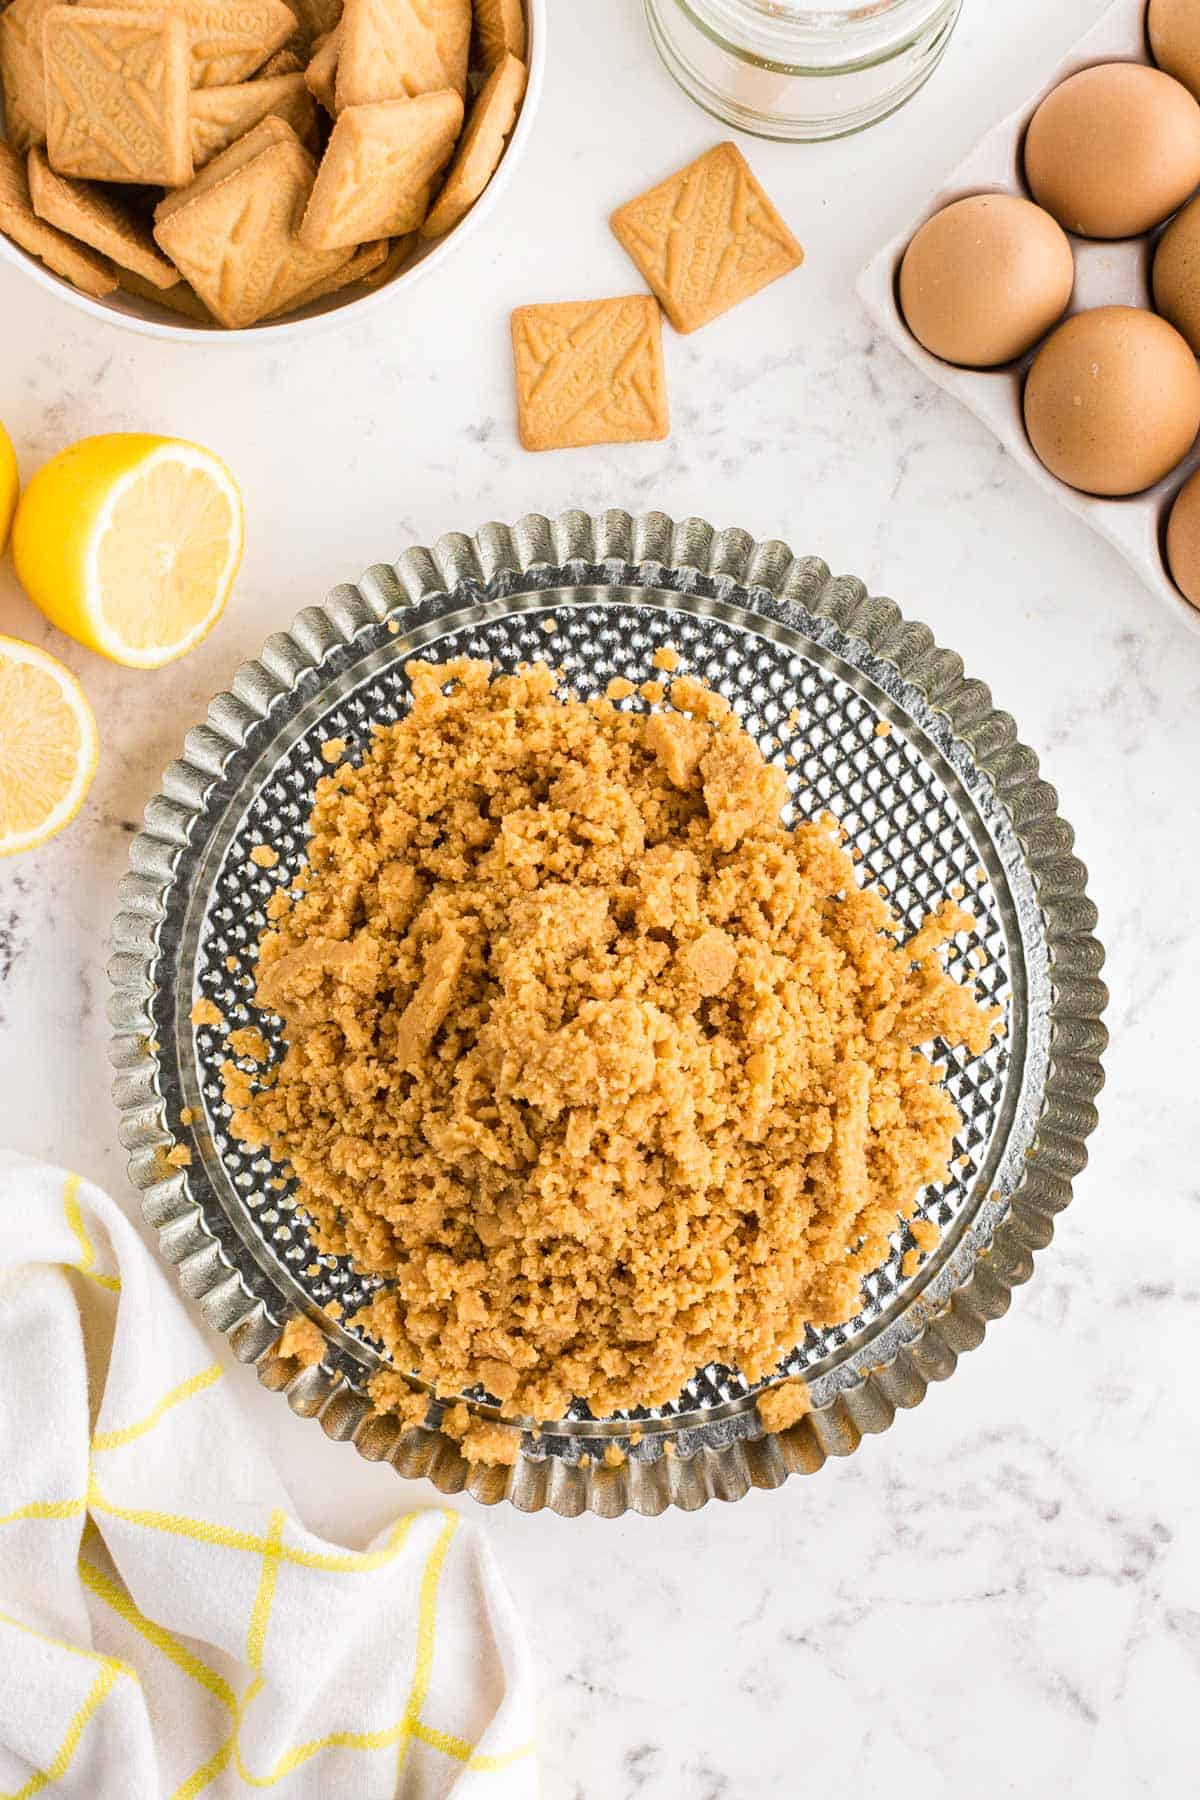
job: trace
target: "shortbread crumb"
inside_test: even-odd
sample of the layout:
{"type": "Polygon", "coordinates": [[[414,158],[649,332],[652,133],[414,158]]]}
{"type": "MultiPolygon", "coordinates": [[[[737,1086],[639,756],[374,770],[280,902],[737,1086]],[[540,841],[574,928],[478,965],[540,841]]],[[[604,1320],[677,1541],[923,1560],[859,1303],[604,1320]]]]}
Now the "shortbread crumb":
{"type": "Polygon", "coordinates": [[[278,1355],[297,1359],[304,1366],[314,1366],[321,1361],[326,1349],[326,1341],[318,1326],[306,1316],[297,1314],[290,1317],[285,1324],[277,1347],[278,1355]]]}
{"type": "Polygon", "coordinates": [[[293,1165],[316,1247],[387,1281],[357,1317],[401,1367],[446,1394],[481,1383],[517,1415],[553,1421],[577,1395],[599,1412],[674,1399],[698,1367],[719,1360],[761,1380],[812,1323],[842,1323],[858,1309],[862,1277],[886,1258],[889,1238],[926,1184],[944,1181],[961,1117],[921,1045],[936,1039],[982,1052],[999,1019],[945,973],[940,951],[970,916],[944,904],[906,944],[883,896],[862,888],[829,820],[784,827],[785,776],[765,761],[723,698],[686,675],[671,682],[671,710],[648,717],[599,700],[562,700],[545,666],[493,679],[488,665],[463,659],[440,666],[411,662],[412,711],[317,785],[304,886],[281,894],[259,949],[257,1005],[283,1018],[288,1055],[255,1089],[231,1061],[222,1070],[237,1138],[293,1165]]]}
{"type": "Polygon", "coordinates": [[[759,1416],[765,1431],[777,1434],[795,1424],[812,1410],[807,1384],[798,1379],[792,1379],[766,1391],[758,1397],[757,1405],[759,1416]]]}

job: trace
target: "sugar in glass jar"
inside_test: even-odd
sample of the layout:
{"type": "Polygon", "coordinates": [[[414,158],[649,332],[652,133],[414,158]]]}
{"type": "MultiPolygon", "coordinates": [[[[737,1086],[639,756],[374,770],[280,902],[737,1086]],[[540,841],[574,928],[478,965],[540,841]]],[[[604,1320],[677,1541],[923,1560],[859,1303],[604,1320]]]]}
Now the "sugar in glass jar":
{"type": "Polygon", "coordinates": [[[645,0],[651,35],[667,67],[687,93],[717,117],[742,130],[765,137],[797,141],[823,140],[856,132],[892,113],[916,92],[941,60],[959,14],[963,0],[852,0],[840,6],[806,5],[799,0],[645,0]]]}

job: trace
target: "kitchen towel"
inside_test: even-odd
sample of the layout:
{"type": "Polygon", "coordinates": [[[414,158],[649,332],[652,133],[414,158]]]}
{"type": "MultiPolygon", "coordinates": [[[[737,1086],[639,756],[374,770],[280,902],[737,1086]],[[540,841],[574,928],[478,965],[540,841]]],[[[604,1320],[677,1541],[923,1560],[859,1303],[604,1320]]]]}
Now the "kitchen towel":
{"type": "Polygon", "coordinates": [[[303,1799],[529,1800],[537,1791],[529,1651],[490,1554],[474,1527],[442,1507],[404,1515],[364,1551],[350,1551],[312,1535],[291,1514],[286,1493],[171,1280],[109,1196],[72,1174],[0,1152],[0,1796],[31,1796],[45,1789],[84,1800],[142,1800],[240,1797],[263,1789],[303,1799]]]}

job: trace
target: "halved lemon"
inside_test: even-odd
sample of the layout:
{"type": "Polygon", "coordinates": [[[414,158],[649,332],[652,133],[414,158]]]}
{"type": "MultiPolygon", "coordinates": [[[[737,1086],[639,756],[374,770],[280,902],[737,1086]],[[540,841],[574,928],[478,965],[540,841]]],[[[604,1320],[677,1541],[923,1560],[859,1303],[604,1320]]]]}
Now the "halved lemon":
{"type": "Polygon", "coordinates": [[[17,503],[19,491],[19,477],[16,457],[9,435],[0,423],[0,554],[4,552],[17,503]]]}
{"type": "Polygon", "coordinates": [[[92,709],[73,674],[46,652],[14,639],[0,635],[0,856],[36,847],[62,829],[77,814],[94,776],[98,757],[98,735],[92,709]]]}
{"type": "Polygon", "coordinates": [[[239,490],[224,463],[209,451],[178,439],[123,433],[86,438],[57,455],[31,478],[19,500],[12,536],[14,561],[19,579],[32,600],[61,631],[115,661],[133,667],[156,668],[184,654],[204,637],[221,615],[242,556],[243,514],[239,490]]]}

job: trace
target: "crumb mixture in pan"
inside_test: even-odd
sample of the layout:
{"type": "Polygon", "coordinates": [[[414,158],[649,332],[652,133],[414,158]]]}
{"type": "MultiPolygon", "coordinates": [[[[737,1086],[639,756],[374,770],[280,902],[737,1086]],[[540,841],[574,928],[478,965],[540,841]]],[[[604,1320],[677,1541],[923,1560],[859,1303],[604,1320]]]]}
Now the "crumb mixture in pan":
{"type": "MultiPolygon", "coordinates": [[[[720,697],[685,675],[670,681],[670,710],[648,715],[562,697],[544,666],[493,679],[487,664],[462,660],[442,666],[411,663],[412,713],[376,734],[359,767],[346,762],[318,783],[305,872],[273,900],[258,963],[257,1005],[283,1018],[287,1055],[257,1086],[228,1063],[236,1136],[291,1165],[316,1244],[387,1280],[360,1317],[395,1360],[448,1394],[480,1382],[511,1413],[552,1420],[578,1395],[598,1410],[673,1400],[697,1368],[715,1359],[760,1378],[812,1323],[852,1317],[862,1281],[924,1184],[944,1180],[960,1116],[921,1046],[936,1038],[982,1052],[999,1022],[943,970],[939,948],[972,919],[948,902],[905,944],[883,897],[863,889],[830,821],[783,826],[786,786],[720,697]]],[[[399,1405],[400,1382],[383,1378],[377,1400],[399,1405]]]]}

